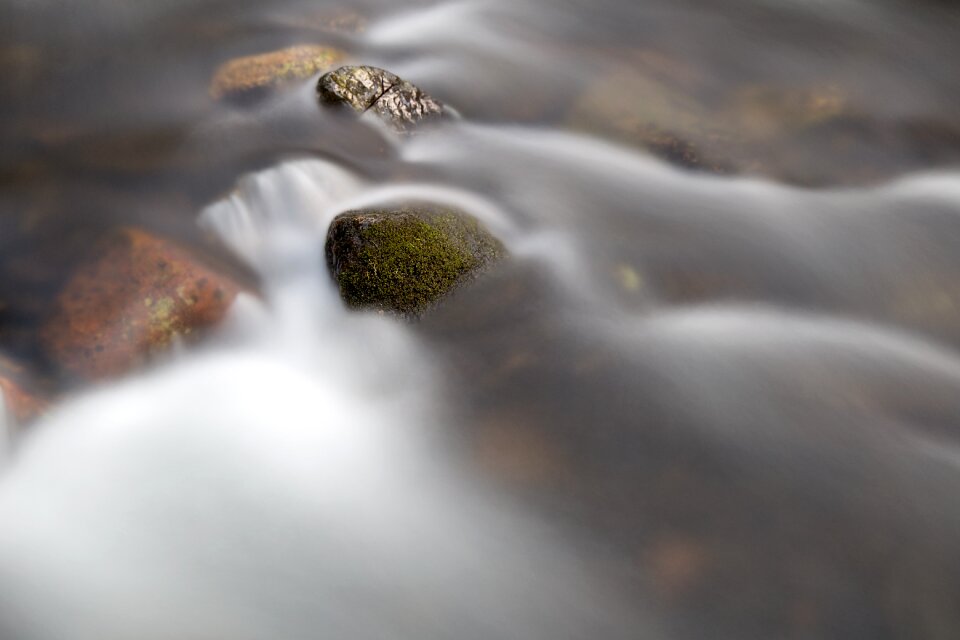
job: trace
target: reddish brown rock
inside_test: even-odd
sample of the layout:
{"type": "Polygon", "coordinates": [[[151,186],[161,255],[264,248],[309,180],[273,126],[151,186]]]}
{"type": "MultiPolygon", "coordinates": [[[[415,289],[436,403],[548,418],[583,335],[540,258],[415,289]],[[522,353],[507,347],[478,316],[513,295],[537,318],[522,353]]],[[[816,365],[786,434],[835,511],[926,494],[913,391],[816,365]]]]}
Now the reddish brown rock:
{"type": "Polygon", "coordinates": [[[3,405],[8,413],[19,423],[30,422],[45,411],[47,403],[42,394],[35,389],[23,367],[0,354],[0,395],[3,399],[3,405]]]}
{"type": "Polygon", "coordinates": [[[84,379],[99,379],[122,374],[146,360],[152,354],[164,351],[175,338],[189,338],[220,321],[241,288],[233,279],[203,264],[193,253],[171,241],[137,229],[123,229],[105,240],[95,250],[91,258],[77,269],[57,297],[56,310],[41,331],[41,341],[52,361],[68,374],[84,379]]]}

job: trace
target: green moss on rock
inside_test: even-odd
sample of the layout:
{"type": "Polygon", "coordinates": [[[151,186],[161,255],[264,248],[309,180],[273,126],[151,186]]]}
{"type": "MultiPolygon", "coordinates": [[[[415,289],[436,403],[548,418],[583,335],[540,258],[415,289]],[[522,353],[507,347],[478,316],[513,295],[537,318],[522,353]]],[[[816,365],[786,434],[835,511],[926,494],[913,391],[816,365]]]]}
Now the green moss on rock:
{"type": "Polygon", "coordinates": [[[352,211],[339,215],[330,226],[326,243],[327,261],[345,303],[356,308],[372,308],[416,316],[449,292],[480,273],[504,255],[503,245],[475,219],[459,211],[426,206],[413,206],[390,210],[384,209],[352,211]]]}

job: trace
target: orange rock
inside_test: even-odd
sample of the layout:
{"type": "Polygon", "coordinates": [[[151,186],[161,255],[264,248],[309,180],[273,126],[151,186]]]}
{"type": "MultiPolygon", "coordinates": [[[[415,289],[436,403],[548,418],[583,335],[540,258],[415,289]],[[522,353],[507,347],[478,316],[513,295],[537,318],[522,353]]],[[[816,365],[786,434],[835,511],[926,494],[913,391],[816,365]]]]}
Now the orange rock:
{"type": "Polygon", "coordinates": [[[29,422],[45,411],[47,403],[32,387],[23,368],[11,360],[0,355],[0,395],[3,399],[6,410],[19,423],[29,422]]]}
{"type": "Polygon", "coordinates": [[[203,264],[189,251],[168,240],[141,230],[123,229],[105,240],[90,260],[77,269],[57,297],[55,313],[41,330],[41,342],[53,361],[69,374],[86,379],[99,379],[124,373],[142,362],[151,354],[165,350],[176,337],[192,337],[198,330],[218,324],[241,288],[235,281],[203,264]]]}
{"type": "Polygon", "coordinates": [[[276,51],[238,58],[226,62],[217,69],[211,82],[210,94],[215,100],[227,97],[240,99],[258,95],[267,90],[295,80],[303,80],[319,73],[329,71],[345,58],[345,54],[339,50],[329,47],[316,45],[299,45],[276,51]]]}

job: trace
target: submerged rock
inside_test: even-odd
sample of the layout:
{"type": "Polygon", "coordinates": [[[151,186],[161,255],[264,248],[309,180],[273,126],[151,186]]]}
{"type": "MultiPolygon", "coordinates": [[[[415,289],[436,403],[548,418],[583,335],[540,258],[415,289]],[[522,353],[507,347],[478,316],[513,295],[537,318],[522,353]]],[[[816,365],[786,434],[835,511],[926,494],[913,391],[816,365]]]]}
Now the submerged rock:
{"type": "Polygon", "coordinates": [[[385,70],[369,66],[343,66],[320,77],[317,89],[320,102],[326,104],[347,104],[359,113],[371,111],[400,134],[408,132],[421,121],[442,116],[444,109],[443,105],[412,84],[385,70]]]}
{"type": "Polygon", "coordinates": [[[361,33],[366,30],[368,22],[367,18],[354,10],[350,9],[321,6],[305,16],[297,16],[298,25],[321,30],[339,33],[361,33]]]}
{"type": "Polygon", "coordinates": [[[605,137],[619,143],[632,144],[678,167],[714,173],[754,175],[802,186],[817,186],[871,184],[908,171],[955,164],[960,160],[960,129],[954,119],[881,116],[869,103],[869,98],[841,77],[828,74],[791,83],[762,82],[743,84],[717,77],[688,60],[658,52],[642,50],[622,50],[615,54],[622,62],[590,77],[567,113],[566,124],[573,129],[605,137]]]}
{"type": "Polygon", "coordinates": [[[327,262],[345,302],[354,308],[370,308],[417,316],[447,293],[480,274],[505,254],[504,246],[474,218],[459,211],[431,206],[412,206],[396,209],[371,209],[346,212],[336,217],[329,228],[326,243],[327,262]]]}
{"type": "Polygon", "coordinates": [[[317,45],[299,45],[276,51],[233,59],[220,66],[215,73],[210,85],[210,95],[216,99],[226,98],[243,100],[258,97],[271,89],[293,81],[306,79],[318,73],[327,71],[344,59],[346,55],[338,49],[317,45]]]}
{"type": "Polygon", "coordinates": [[[92,252],[92,256],[75,271],[57,297],[55,312],[40,330],[41,343],[51,360],[68,374],[83,379],[102,379],[127,372],[152,354],[166,350],[176,338],[188,338],[221,320],[241,288],[235,281],[200,262],[190,251],[168,240],[138,229],[123,229],[105,240],[92,252]]]}
{"type": "Polygon", "coordinates": [[[573,104],[566,123],[573,128],[610,137],[622,143],[633,144],[670,163],[684,168],[722,174],[735,173],[744,168],[731,158],[731,151],[740,147],[736,134],[702,98],[700,89],[706,81],[693,69],[672,60],[641,52],[623,56],[630,62],[591,79],[584,92],[573,104]]]}

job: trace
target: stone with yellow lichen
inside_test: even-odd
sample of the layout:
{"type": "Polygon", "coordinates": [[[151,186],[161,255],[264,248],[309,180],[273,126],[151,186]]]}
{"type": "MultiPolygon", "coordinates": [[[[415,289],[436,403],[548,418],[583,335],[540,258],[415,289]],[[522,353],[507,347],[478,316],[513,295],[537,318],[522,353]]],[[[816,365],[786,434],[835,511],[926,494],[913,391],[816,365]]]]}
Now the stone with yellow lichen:
{"type": "Polygon", "coordinates": [[[216,99],[246,100],[262,96],[270,90],[289,83],[306,79],[331,69],[345,58],[345,54],[338,49],[320,45],[298,45],[275,51],[233,59],[220,66],[215,73],[210,86],[210,95],[216,99]]]}
{"type": "Polygon", "coordinates": [[[230,277],[204,264],[190,251],[169,240],[138,229],[122,229],[92,248],[90,257],[75,270],[57,297],[55,311],[41,329],[41,341],[52,362],[69,375],[81,379],[102,379],[122,374],[137,366],[151,354],[167,349],[175,339],[186,337],[221,320],[241,287],[230,277]]]}

